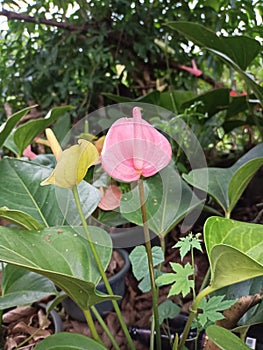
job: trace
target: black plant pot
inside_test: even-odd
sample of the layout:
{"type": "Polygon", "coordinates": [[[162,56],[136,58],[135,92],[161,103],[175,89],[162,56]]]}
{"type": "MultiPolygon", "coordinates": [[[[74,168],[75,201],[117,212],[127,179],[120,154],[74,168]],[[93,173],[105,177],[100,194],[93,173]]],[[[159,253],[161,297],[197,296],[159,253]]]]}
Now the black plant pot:
{"type": "MultiPolygon", "coordinates": [[[[49,314],[49,317],[52,323],[53,323],[54,329],[54,333],[58,333],[64,331],[63,324],[62,320],[60,316],[55,310],[51,310],[49,314]]],[[[46,311],[48,306],[47,304],[41,303],[36,303],[36,307],[37,306],[45,310],[46,311]]]]}
{"type": "Polygon", "coordinates": [[[259,350],[263,350],[263,323],[260,324],[251,326],[248,331],[246,338],[246,344],[252,349],[259,350]]]}
{"type": "MultiPolygon", "coordinates": [[[[112,290],[115,295],[124,296],[125,292],[125,278],[129,270],[130,266],[129,256],[127,252],[121,248],[116,251],[120,254],[124,261],[124,265],[120,271],[113,276],[109,278],[109,282],[111,286],[112,290]]],[[[65,311],[69,316],[75,320],[82,322],[87,322],[83,312],[76,304],[71,298],[68,297],[63,300],[62,305],[65,311]]],[[[109,312],[113,310],[113,306],[111,300],[106,301],[98,304],[97,303],[96,308],[102,317],[106,316],[109,312]]],[[[107,292],[104,282],[100,282],[97,286],[98,290],[104,293],[108,293],[107,292]]],[[[117,302],[121,303],[121,300],[117,302]]]]}
{"type": "MultiPolygon", "coordinates": [[[[172,346],[170,340],[174,341],[174,337],[176,333],[180,336],[183,331],[186,322],[188,317],[187,313],[181,313],[171,320],[170,325],[170,338],[168,335],[161,331],[161,342],[162,350],[172,350],[172,346]]],[[[132,338],[147,346],[150,346],[151,329],[145,329],[133,327],[130,327],[129,330],[132,338]]],[[[203,347],[203,334],[201,334],[197,337],[195,330],[191,330],[185,343],[185,347],[189,350],[201,350],[203,347]]]]}

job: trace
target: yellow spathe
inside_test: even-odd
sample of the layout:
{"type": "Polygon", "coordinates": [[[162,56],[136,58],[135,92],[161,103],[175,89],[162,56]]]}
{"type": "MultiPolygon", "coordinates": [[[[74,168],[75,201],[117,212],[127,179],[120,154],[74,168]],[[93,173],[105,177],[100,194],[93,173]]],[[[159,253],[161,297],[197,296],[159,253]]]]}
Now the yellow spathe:
{"type": "Polygon", "coordinates": [[[77,145],[74,145],[60,153],[57,160],[57,164],[54,170],[50,176],[45,180],[41,182],[41,186],[52,184],[64,188],[72,188],[80,183],[83,179],[89,167],[93,165],[98,161],[99,157],[98,152],[96,148],[91,142],[81,139],[80,138],[77,145]]]}

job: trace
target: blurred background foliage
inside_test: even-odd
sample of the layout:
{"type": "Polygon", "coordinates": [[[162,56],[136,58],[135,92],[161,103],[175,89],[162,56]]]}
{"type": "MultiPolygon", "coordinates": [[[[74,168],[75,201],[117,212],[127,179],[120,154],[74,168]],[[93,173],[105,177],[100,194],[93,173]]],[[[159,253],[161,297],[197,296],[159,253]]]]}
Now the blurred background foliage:
{"type": "MultiPolygon", "coordinates": [[[[252,106],[248,100],[249,92],[243,80],[222,61],[208,51],[202,49],[166,24],[172,21],[187,21],[201,24],[222,36],[244,35],[262,42],[263,34],[262,20],[263,16],[262,0],[183,0],[179,1],[165,0],[127,0],[83,1],[45,0],[41,1],[17,0],[12,1],[2,0],[0,12],[1,27],[0,42],[0,81],[1,87],[0,120],[4,121],[10,111],[14,112],[29,105],[38,105],[37,114],[42,115],[54,106],[69,105],[77,107],[70,112],[70,123],[75,122],[94,110],[112,103],[138,99],[144,102],[160,104],[185,118],[197,134],[204,148],[209,151],[216,145],[218,149],[236,148],[240,135],[241,143],[252,144],[261,140],[262,128],[262,110],[257,100],[252,106]],[[213,110],[213,101],[223,99],[228,105],[227,111],[213,110]],[[195,76],[184,69],[182,65],[191,67],[193,59],[202,74],[195,76]],[[215,93],[196,101],[196,96],[211,91],[215,93]],[[177,104],[171,103],[170,94],[174,94],[177,104]],[[230,90],[234,91],[234,97],[229,96],[230,90]]],[[[247,69],[259,85],[263,78],[262,45],[260,52],[247,69]]]]}

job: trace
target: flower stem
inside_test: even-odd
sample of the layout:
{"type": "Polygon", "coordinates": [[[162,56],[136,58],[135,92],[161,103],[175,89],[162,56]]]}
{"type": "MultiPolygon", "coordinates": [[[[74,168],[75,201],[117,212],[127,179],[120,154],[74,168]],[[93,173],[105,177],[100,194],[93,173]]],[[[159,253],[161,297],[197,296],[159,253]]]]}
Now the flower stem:
{"type": "MultiPolygon", "coordinates": [[[[114,295],[111,287],[103,267],[101,261],[94,244],[92,238],[88,229],[88,226],[86,222],[85,216],[83,212],[78,191],[76,184],[72,189],[73,194],[76,204],[79,215],[89,243],[93,255],[101,276],[104,283],[107,291],[110,295],[114,295]]],[[[118,304],[116,300],[112,300],[112,303],[123,331],[131,350],[135,350],[135,347],[132,340],[127,327],[121,314],[121,312],[118,304]]]]}
{"type": "Polygon", "coordinates": [[[116,350],[120,350],[119,346],[111,333],[105,322],[98,311],[97,310],[95,306],[91,306],[91,309],[101,326],[104,331],[107,335],[112,344],[116,350]]]}
{"type": "Polygon", "coordinates": [[[139,179],[138,182],[139,193],[140,199],[141,211],[143,226],[145,242],[146,249],[147,255],[149,272],[150,276],[151,283],[152,299],[152,304],[154,320],[155,329],[156,337],[156,349],[161,350],[161,335],[159,322],[158,303],[158,291],[157,287],[155,283],[154,270],[150,238],[149,230],[147,220],[147,214],[145,202],[144,187],[143,180],[139,179]]]}
{"type": "Polygon", "coordinates": [[[186,340],[191,328],[192,323],[196,314],[198,310],[199,302],[200,304],[201,299],[210,293],[214,290],[211,286],[208,286],[200,292],[199,293],[194,300],[190,311],[189,316],[184,328],[178,347],[178,350],[182,350],[184,346],[186,340]]]}
{"type": "Polygon", "coordinates": [[[92,336],[94,339],[95,340],[103,345],[103,343],[98,334],[96,328],[91,314],[90,309],[83,309],[83,312],[85,316],[87,323],[91,332],[92,336]]]}

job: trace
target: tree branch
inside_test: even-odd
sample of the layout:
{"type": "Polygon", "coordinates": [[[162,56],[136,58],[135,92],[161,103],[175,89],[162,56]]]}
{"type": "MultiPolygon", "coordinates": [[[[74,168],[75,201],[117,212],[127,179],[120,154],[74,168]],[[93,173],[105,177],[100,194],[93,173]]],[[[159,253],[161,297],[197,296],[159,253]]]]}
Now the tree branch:
{"type": "Polygon", "coordinates": [[[8,11],[3,9],[4,10],[0,11],[0,16],[5,16],[9,20],[17,20],[26,22],[31,23],[40,24],[44,24],[48,26],[51,26],[60,28],[71,31],[87,31],[87,27],[84,25],[78,25],[72,24],[65,22],[58,22],[53,20],[49,20],[44,18],[36,18],[32,16],[17,13],[12,11],[8,11]]]}
{"type": "MultiPolygon", "coordinates": [[[[5,16],[9,20],[17,20],[27,22],[29,23],[42,24],[59,28],[70,31],[79,31],[83,33],[88,32],[88,28],[86,24],[82,25],[78,25],[72,24],[65,22],[58,22],[54,20],[50,20],[43,18],[36,18],[32,16],[27,15],[5,10],[4,9],[0,12],[0,16],[5,16]]],[[[221,88],[226,86],[221,83],[216,81],[212,78],[203,74],[197,78],[204,80],[214,88],[221,88]]],[[[182,70],[179,63],[175,62],[170,62],[170,67],[173,69],[182,70]]],[[[119,33],[117,33],[111,32],[112,38],[119,41],[119,33]]],[[[125,38],[122,44],[124,46],[131,47],[129,42],[125,38]]],[[[164,68],[162,64],[159,64],[159,68],[164,68]]]]}

